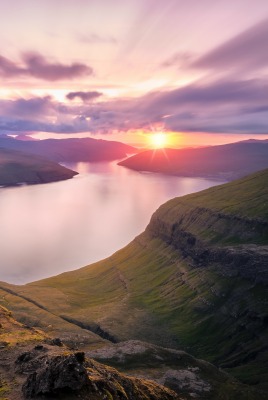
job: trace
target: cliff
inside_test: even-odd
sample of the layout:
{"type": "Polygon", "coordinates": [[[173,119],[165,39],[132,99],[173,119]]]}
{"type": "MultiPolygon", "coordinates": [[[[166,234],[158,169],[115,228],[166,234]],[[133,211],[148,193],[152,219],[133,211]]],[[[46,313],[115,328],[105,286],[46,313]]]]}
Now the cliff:
{"type": "MultiPolygon", "coordinates": [[[[130,244],[107,259],[81,269],[23,286],[18,286],[1,283],[0,293],[4,304],[8,304],[20,321],[44,329],[47,333],[68,332],[63,339],[70,343],[77,343],[76,335],[83,335],[83,340],[78,339],[84,351],[91,351],[93,343],[103,346],[119,346],[121,341],[138,340],[171,349],[184,350],[223,369],[249,386],[237,388],[224,383],[225,390],[214,382],[209,382],[214,391],[210,398],[223,398],[232,399],[235,392],[242,398],[258,399],[267,397],[268,327],[267,280],[268,254],[268,169],[239,180],[167,202],[156,211],[144,233],[139,236],[130,244]]],[[[157,350],[156,354],[160,357],[150,364],[151,370],[165,368],[167,361],[157,350]]],[[[185,363],[188,367],[195,368],[192,364],[185,363]]],[[[176,365],[176,370],[183,368],[176,365]]]]}

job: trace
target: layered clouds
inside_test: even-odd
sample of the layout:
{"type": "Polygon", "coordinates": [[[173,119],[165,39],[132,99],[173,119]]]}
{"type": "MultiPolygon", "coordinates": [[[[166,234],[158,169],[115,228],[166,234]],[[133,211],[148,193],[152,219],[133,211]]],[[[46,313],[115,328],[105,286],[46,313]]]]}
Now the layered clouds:
{"type": "MultiPolygon", "coordinates": [[[[95,102],[85,101],[76,104],[70,103],[61,103],[48,96],[40,98],[20,99],[12,101],[1,101],[0,129],[11,131],[43,131],[63,133],[88,132],[95,133],[111,133],[117,131],[125,132],[137,129],[150,130],[153,125],[162,124],[164,129],[176,132],[190,132],[267,133],[268,113],[268,81],[259,79],[249,80],[227,80],[205,83],[200,82],[171,90],[156,91],[137,98],[119,99],[114,99],[95,102]]],[[[70,98],[76,98],[78,94],[73,94],[70,98]]]]}
{"type": "MultiPolygon", "coordinates": [[[[169,58],[163,59],[158,65],[159,75],[172,68],[178,76],[195,73],[197,78],[189,83],[176,83],[176,80],[156,90],[133,97],[127,96],[107,97],[103,90],[97,90],[91,83],[98,74],[98,70],[93,72],[93,68],[85,63],[72,62],[68,63],[56,62],[34,52],[23,53],[19,63],[0,55],[0,76],[10,79],[18,77],[31,78],[46,82],[65,81],[65,100],[61,102],[52,95],[46,96],[28,96],[11,100],[0,100],[0,128],[1,132],[12,131],[43,131],[61,133],[89,132],[94,133],[111,133],[117,131],[126,132],[137,129],[149,130],[155,125],[161,124],[164,129],[179,132],[264,133],[268,133],[268,53],[266,48],[268,41],[268,20],[263,20],[249,27],[204,53],[193,52],[190,46],[186,51],[175,51],[169,58]],[[76,89],[72,91],[67,82],[72,79],[76,81],[76,89]],[[81,77],[90,77],[90,81],[79,83],[81,77]]],[[[99,36],[89,37],[89,41],[101,41],[99,36]]],[[[122,54],[120,62],[124,62],[122,54]]],[[[152,69],[157,69],[155,64],[152,69]]]]}
{"type": "Polygon", "coordinates": [[[267,49],[268,37],[268,19],[265,19],[216,48],[206,54],[199,57],[190,66],[197,68],[213,70],[223,70],[226,72],[235,71],[247,73],[255,73],[260,70],[266,70],[268,73],[268,53],[267,49]]]}

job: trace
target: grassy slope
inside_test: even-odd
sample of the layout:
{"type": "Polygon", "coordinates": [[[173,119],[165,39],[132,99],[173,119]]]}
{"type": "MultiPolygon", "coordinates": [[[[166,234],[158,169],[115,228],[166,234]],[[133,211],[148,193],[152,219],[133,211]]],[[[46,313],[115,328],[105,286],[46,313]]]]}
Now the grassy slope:
{"type": "Polygon", "coordinates": [[[19,183],[27,183],[32,184],[39,183],[43,183],[67,179],[71,178],[77,173],[56,163],[38,156],[17,151],[0,148],[0,185],[15,185],[19,183]]]}
{"type": "Polygon", "coordinates": [[[162,208],[168,209],[175,213],[179,211],[180,204],[189,204],[190,207],[195,206],[208,208],[215,211],[238,216],[250,218],[260,218],[268,222],[268,169],[257,172],[246,177],[226,184],[217,186],[197,193],[178,198],[173,199],[166,203],[162,208]]]}
{"type": "MultiPolygon", "coordinates": [[[[16,315],[20,317],[20,309],[11,295],[6,294],[5,288],[11,288],[19,294],[32,299],[56,315],[67,316],[89,325],[97,323],[104,329],[120,340],[131,339],[140,339],[171,347],[182,347],[193,354],[226,368],[244,381],[268,390],[267,317],[268,313],[267,296],[267,287],[262,284],[261,279],[254,281],[242,275],[230,273],[223,273],[221,264],[213,263],[204,267],[196,267],[192,260],[157,234],[156,228],[160,229],[163,224],[166,231],[176,223],[192,234],[202,238],[202,243],[208,246],[220,246],[224,248],[232,244],[232,251],[237,247],[233,234],[227,245],[222,238],[222,233],[235,225],[235,234],[241,233],[243,244],[255,243],[257,251],[264,251],[267,244],[268,194],[267,189],[268,169],[235,182],[209,189],[200,193],[171,200],[160,208],[153,217],[148,229],[130,244],[107,259],[76,271],[70,272],[28,285],[19,287],[3,284],[1,292],[3,303],[9,302],[9,307],[16,310],[16,315]],[[193,215],[202,216],[190,219],[190,209],[193,215]],[[256,223],[264,227],[261,233],[256,223]],[[160,225],[155,227],[155,220],[160,221],[160,225]],[[248,236],[244,233],[248,228],[248,236]]],[[[34,305],[31,318],[37,317],[40,309],[34,305]]],[[[263,265],[261,269],[266,270],[267,265],[263,265]]]]}

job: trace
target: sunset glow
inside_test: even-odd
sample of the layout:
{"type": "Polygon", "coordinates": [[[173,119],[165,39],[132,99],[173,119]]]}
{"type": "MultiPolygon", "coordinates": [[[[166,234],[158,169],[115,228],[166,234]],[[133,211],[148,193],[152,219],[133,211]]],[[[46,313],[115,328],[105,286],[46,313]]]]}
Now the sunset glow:
{"type": "Polygon", "coordinates": [[[184,135],[183,143],[199,145],[211,144],[206,139],[208,134],[213,136],[213,143],[222,143],[221,135],[225,135],[228,143],[228,135],[267,135],[267,94],[268,90],[266,48],[268,37],[268,1],[258,0],[258,8],[254,0],[238,0],[234,3],[209,0],[195,3],[194,8],[192,2],[119,0],[115,2],[104,0],[85,2],[40,0],[37,7],[36,1],[30,0],[21,5],[15,0],[8,2],[0,2],[0,13],[5,16],[2,23],[0,62],[0,134],[15,134],[48,135],[92,136],[101,135],[113,140],[120,135],[121,141],[154,147],[173,146],[178,144],[176,137],[171,139],[158,132],[149,139],[133,132],[149,132],[152,126],[163,125],[163,132],[171,132],[175,136],[184,135]]]}
{"type": "Polygon", "coordinates": [[[156,148],[164,148],[167,143],[167,137],[165,133],[161,132],[157,132],[157,133],[150,134],[150,141],[153,147],[156,148]]]}

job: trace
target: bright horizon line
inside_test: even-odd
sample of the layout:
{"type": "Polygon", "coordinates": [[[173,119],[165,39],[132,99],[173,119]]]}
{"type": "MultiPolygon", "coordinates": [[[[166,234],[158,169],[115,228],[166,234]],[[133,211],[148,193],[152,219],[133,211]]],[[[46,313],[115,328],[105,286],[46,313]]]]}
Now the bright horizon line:
{"type": "MultiPolygon", "coordinates": [[[[177,133],[166,133],[172,139],[159,148],[173,148],[202,147],[221,145],[238,142],[249,140],[268,140],[268,134],[236,134],[228,133],[224,134],[206,133],[182,133],[178,135],[177,133]]],[[[145,133],[137,135],[135,132],[131,134],[126,133],[122,134],[91,134],[87,132],[83,133],[74,134],[42,133],[36,133],[26,132],[22,134],[10,134],[6,133],[6,135],[11,137],[20,136],[26,136],[33,137],[33,139],[45,140],[46,139],[58,139],[58,140],[74,138],[88,138],[112,141],[116,141],[130,145],[134,147],[148,149],[158,148],[152,144],[150,137],[154,133],[145,133]],[[140,141],[137,141],[137,137],[139,137],[140,141]]]]}

